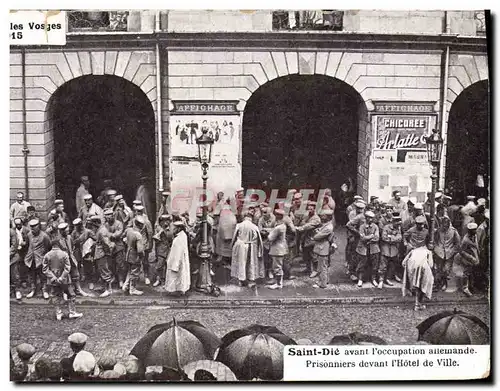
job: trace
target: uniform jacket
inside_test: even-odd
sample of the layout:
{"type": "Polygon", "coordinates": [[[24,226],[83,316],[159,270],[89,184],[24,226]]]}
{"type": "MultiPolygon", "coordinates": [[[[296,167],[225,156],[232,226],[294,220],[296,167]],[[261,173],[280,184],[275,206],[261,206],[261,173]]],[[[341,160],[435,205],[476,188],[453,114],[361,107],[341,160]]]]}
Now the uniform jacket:
{"type": "Polygon", "coordinates": [[[395,198],[391,198],[388,202],[388,204],[393,206],[393,211],[395,212],[399,212],[402,218],[403,220],[407,214],[408,208],[406,201],[405,203],[401,198],[398,202],[395,198]]]}
{"type": "Polygon", "coordinates": [[[19,257],[18,252],[18,238],[14,228],[10,228],[10,265],[14,264],[18,261],[19,257]]]}
{"type": "Polygon", "coordinates": [[[405,246],[410,249],[413,249],[424,246],[426,245],[427,239],[429,232],[425,227],[420,231],[418,231],[416,225],[404,233],[403,238],[405,246]]]}
{"type": "Polygon", "coordinates": [[[71,267],[70,260],[68,254],[60,249],[55,248],[46,253],[43,259],[42,268],[43,274],[47,277],[47,281],[48,285],[56,286],[59,285],[55,280],[60,279],[62,285],[67,285],[71,284],[71,280],[69,275],[71,267]]]}
{"type": "Polygon", "coordinates": [[[86,224],[87,220],[89,217],[94,215],[99,216],[101,220],[101,224],[105,222],[104,221],[103,211],[101,207],[95,203],[93,203],[89,209],[85,204],[80,210],[79,215],[78,217],[82,220],[82,221],[84,225],[86,224]]]}
{"type": "Polygon", "coordinates": [[[24,200],[20,203],[16,201],[12,204],[10,208],[10,216],[12,221],[16,218],[23,218],[27,216],[27,207],[30,206],[30,203],[24,200]]]}
{"type": "Polygon", "coordinates": [[[351,214],[351,217],[346,225],[347,231],[348,229],[348,233],[347,237],[350,242],[357,240],[359,237],[359,229],[361,225],[365,223],[365,218],[364,213],[360,213],[355,215],[351,214]]]}
{"type": "Polygon", "coordinates": [[[122,207],[118,205],[114,210],[114,216],[116,220],[121,222],[125,228],[128,224],[133,215],[132,210],[127,206],[125,205],[122,209],[122,207]]]}
{"type": "Polygon", "coordinates": [[[269,234],[268,238],[270,247],[269,255],[276,256],[283,256],[288,254],[288,247],[286,239],[286,224],[283,222],[274,227],[269,234]]]}
{"type": "Polygon", "coordinates": [[[74,245],[72,239],[70,235],[68,235],[64,237],[60,234],[58,234],[57,238],[59,243],[61,247],[61,250],[67,253],[70,261],[72,262],[75,267],[78,267],[78,262],[75,256],[73,251],[74,245]]]}
{"type": "Polygon", "coordinates": [[[115,245],[115,250],[116,252],[124,250],[124,243],[122,239],[123,235],[123,223],[115,219],[113,223],[113,224],[106,222],[104,225],[110,234],[110,239],[115,245]]]}
{"type": "Polygon", "coordinates": [[[397,228],[392,225],[394,224],[390,223],[385,225],[381,231],[382,232],[381,239],[381,254],[387,257],[394,257],[398,256],[400,243],[402,242],[402,235],[401,226],[397,228]]]}
{"type": "Polygon", "coordinates": [[[463,237],[460,248],[459,252],[456,256],[456,262],[464,266],[474,266],[479,264],[479,252],[478,248],[477,237],[473,240],[471,238],[468,234],[463,237]]]}
{"type": "Polygon", "coordinates": [[[127,249],[126,258],[128,263],[136,264],[141,262],[144,255],[145,248],[144,247],[144,242],[142,236],[140,232],[134,228],[127,228],[125,232],[126,232],[127,249]]]}
{"type": "Polygon", "coordinates": [[[173,238],[172,232],[172,226],[169,230],[165,230],[160,226],[158,226],[155,234],[153,238],[155,242],[155,252],[157,258],[167,258],[171,247],[173,238]]]}
{"type": "Polygon", "coordinates": [[[108,229],[107,225],[102,225],[97,232],[97,236],[95,252],[94,257],[97,260],[102,258],[107,255],[111,255],[112,251],[114,250],[115,244],[112,242],[111,237],[112,233],[108,229]]]}
{"type": "Polygon", "coordinates": [[[457,231],[454,227],[450,226],[450,228],[446,231],[439,229],[435,232],[435,236],[434,253],[439,257],[443,259],[453,259],[455,255],[460,249],[461,240],[459,235],[457,231]]]}
{"type": "MultiPolygon", "coordinates": [[[[144,225],[141,231],[140,232],[142,236],[143,244],[146,251],[150,251],[152,249],[153,245],[153,227],[147,215],[143,214],[142,216],[145,220],[144,225]]],[[[137,216],[133,216],[130,220],[128,225],[129,227],[133,227],[137,216]]]]}
{"type": "Polygon", "coordinates": [[[391,218],[387,215],[382,215],[380,214],[378,219],[377,224],[379,228],[379,232],[382,232],[383,228],[392,222],[392,218],[391,218]]]}
{"type": "Polygon", "coordinates": [[[269,215],[269,218],[265,218],[264,216],[260,217],[260,218],[257,225],[261,234],[263,241],[263,245],[265,249],[270,249],[270,243],[268,237],[269,233],[272,231],[276,224],[276,217],[273,215],[269,215]]]}
{"type": "Polygon", "coordinates": [[[44,232],[40,231],[38,235],[35,236],[32,232],[29,232],[28,237],[28,250],[24,259],[26,266],[30,268],[34,262],[36,267],[41,267],[44,255],[50,250],[51,246],[50,240],[48,235],[44,232]]]}
{"type": "Polygon", "coordinates": [[[72,231],[71,236],[73,244],[73,252],[77,260],[81,260],[82,256],[82,248],[83,244],[87,241],[87,239],[91,238],[95,241],[97,238],[96,234],[91,230],[87,228],[83,227],[80,233],[75,229],[72,231]]]}
{"type": "Polygon", "coordinates": [[[311,216],[308,214],[303,217],[300,224],[300,232],[303,233],[303,247],[310,247],[314,246],[315,242],[313,238],[315,233],[315,229],[321,226],[321,221],[319,216],[315,213],[311,216]]]}
{"type": "Polygon", "coordinates": [[[379,243],[379,230],[378,226],[374,223],[368,224],[365,221],[359,228],[359,239],[358,244],[356,248],[356,252],[361,255],[367,255],[368,251],[372,254],[376,254],[380,252],[379,243]]]}
{"type": "Polygon", "coordinates": [[[313,237],[314,242],[315,240],[313,251],[316,254],[322,256],[328,256],[330,253],[330,239],[334,231],[333,222],[329,220],[327,223],[323,223],[316,231],[313,237]]]}
{"type": "Polygon", "coordinates": [[[290,212],[289,216],[284,216],[283,220],[284,220],[286,227],[286,235],[287,243],[289,248],[292,247],[296,246],[296,228],[293,221],[294,217],[292,212],[290,212]]]}
{"type": "Polygon", "coordinates": [[[483,260],[487,260],[489,256],[489,248],[490,238],[489,223],[486,219],[477,229],[476,235],[477,237],[478,247],[480,258],[483,260]]]}

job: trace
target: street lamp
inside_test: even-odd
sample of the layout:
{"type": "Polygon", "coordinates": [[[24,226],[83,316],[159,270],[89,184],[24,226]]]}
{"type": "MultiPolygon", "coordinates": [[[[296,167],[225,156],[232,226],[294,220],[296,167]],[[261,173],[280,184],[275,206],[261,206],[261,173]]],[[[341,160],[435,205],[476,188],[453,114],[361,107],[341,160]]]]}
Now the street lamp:
{"type": "Polygon", "coordinates": [[[432,167],[431,179],[432,181],[432,186],[430,198],[430,235],[429,246],[431,250],[434,248],[434,237],[435,215],[435,196],[437,184],[437,172],[438,166],[441,160],[441,156],[443,144],[443,140],[440,135],[438,129],[433,129],[431,134],[425,138],[428,157],[428,160],[432,167]]]}
{"type": "Polygon", "coordinates": [[[199,257],[206,261],[211,255],[208,242],[207,212],[207,207],[206,203],[207,199],[207,184],[209,163],[211,162],[212,146],[215,142],[211,137],[207,135],[208,130],[204,127],[202,130],[202,135],[196,139],[196,143],[198,146],[198,157],[202,169],[203,191],[202,221],[202,242],[200,246],[200,250],[199,257]]]}

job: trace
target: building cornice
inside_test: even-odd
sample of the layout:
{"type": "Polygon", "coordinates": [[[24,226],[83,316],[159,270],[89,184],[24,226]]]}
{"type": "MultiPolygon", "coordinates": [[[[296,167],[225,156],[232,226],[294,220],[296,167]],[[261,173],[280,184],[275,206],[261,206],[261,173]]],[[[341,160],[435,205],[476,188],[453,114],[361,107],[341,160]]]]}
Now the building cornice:
{"type": "MultiPolygon", "coordinates": [[[[169,50],[280,50],[288,51],[295,50],[377,50],[430,51],[441,50],[449,46],[452,52],[487,53],[487,40],[483,37],[470,37],[446,34],[436,35],[384,34],[336,32],[250,32],[244,33],[224,32],[192,33],[170,32],[142,33],[104,33],[68,33],[65,50],[71,50],[99,48],[129,49],[134,48],[138,49],[153,48],[158,42],[162,48],[169,50]]],[[[53,46],[31,46],[27,49],[31,51],[50,49],[56,51],[62,48],[53,46]]],[[[20,46],[11,46],[11,51],[19,50],[20,46]]]]}

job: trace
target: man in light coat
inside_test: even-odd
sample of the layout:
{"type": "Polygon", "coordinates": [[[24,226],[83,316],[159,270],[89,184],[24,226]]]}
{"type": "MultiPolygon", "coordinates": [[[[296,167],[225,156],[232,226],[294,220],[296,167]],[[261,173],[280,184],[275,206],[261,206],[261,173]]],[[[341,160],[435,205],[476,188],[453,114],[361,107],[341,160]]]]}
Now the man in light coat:
{"type": "Polygon", "coordinates": [[[231,242],[233,238],[237,223],[237,219],[236,216],[231,209],[231,205],[226,203],[220,212],[219,221],[217,229],[217,235],[215,243],[215,252],[219,263],[230,269],[231,258],[232,254],[232,246],[231,242]]]}
{"type": "Polygon", "coordinates": [[[319,284],[314,284],[313,287],[318,288],[326,288],[328,283],[328,270],[330,263],[331,247],[334,228],[332,218],[334,211],[331,209],[325,209],[321,211],[320,218],[322,224],[315,232],[313,239],[315,241],[313,249],[313,255],[316,259],[318,267],[319,284]]]}
{"type": "Polygon", "coordinates": [[[251,289],[256,285],[255,281],[260,278],[264,278],[264,265],[262,260],[263,250],[263,245],[261,236],[258,227],[252,221],[253,217],[252,213],[248,213],[242,222],[237,225],[231,242],[232,252],[231,277],[238,279],[241,287],[248,280],[248,285],[251,289]]]}
{"type": "Polygon", "coordinates": [[[269,232],[267,239],[269,246],[269,256],[271,257],[275,280],[275,284],[268,287],[271,289],[281,289],[283,286],[283,274],[284,276],[283,265],[284,259],[288,252],[288,245],[286,239],[286,225],[284,221],[285,212],[282,208],[275,210],[275,226],[269,232]]]}
{"type": "Polygon", "coordinates": [[[165,290],[169,293],[179,293],[184,296],[189,289],[190,289],[191,281],[188,240],[183,221],[178,221],[173,224],[174,234],[172,245],[166,263],[166,267],[165,290]]]}

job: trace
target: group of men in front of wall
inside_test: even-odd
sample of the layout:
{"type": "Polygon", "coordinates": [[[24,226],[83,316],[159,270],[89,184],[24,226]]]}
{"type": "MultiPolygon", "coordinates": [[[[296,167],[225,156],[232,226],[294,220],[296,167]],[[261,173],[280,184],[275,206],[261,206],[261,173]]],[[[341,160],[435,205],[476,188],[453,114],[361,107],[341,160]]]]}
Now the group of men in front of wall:
{"type": "Polygon", "coordinates": [[[458,268],[462,281],[461,289],[466,296],[472,296],[471,286],[484,288],[488,286],[489,274],[489,213],[485,199],[479,199],[476,204],[474,195],[466,197],[468,201],[465,206],[451,205],[451,198],[439,191],[435,194],[435,207],[434,232],[430,233],[430,193],[425,203],[414,203],[410,200],[403,201],[400,191],[393,191],[393,197],[387,202],[382,202],[376,197],[372,197],[367,205],[360,196],[355,196],[354,201],[347,209],[348,217],[347,230],[346,261],[347,271],[351,279],[361,287],[365,281],[371,281],[373,285],[382,289],[385,284],[390,286],[394,285],[392,279],[401,282],[403,271],[402,261],[411,250],[426,246],[433,254],[434,290],[446,290],[454,268],[458,268]],[[429,239],[431,235],[435,236],[432,244],[429,239]]]}

